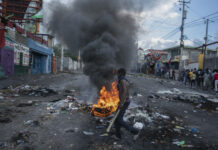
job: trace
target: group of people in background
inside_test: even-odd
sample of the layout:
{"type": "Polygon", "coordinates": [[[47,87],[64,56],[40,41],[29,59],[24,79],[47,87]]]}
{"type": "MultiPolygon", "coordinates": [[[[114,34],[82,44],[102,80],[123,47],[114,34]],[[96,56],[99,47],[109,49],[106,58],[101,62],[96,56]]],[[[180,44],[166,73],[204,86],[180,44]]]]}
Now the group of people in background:
{"type": "Polygon", "coordinates": [[[195,86],[196,87],[203,88],[205,90],[209,90],[209,88],[215,89],[216,92],[218,92],[218,70],[214,70],[212,71],[208,68],[203,71],[202,69],[195,70],[197,69],[190,70],[188,69],[186,70],[181,72],[181,76],[185,85],[186,85],[188,82],[191,87],[195,86]]]}
{"type": "Polygon", "coordinates": [[[212,71],[209,69],[208,68],[204,70],[200,69],[197,70],[196,68],[194,69],[189,69],[179,72],[173,69],[167,70],[163,68],[161,68],[156,71],[155,70],[155,75],[159,76],[163,78],[164,77],[169,79],[176,80],[176,79],[184,82],[185,85],[189,85],[192,89],[192,87],[201,88],[204,90],[214,89],[217,93],[218,91],[218,69],[216,69],[212,71]]]}

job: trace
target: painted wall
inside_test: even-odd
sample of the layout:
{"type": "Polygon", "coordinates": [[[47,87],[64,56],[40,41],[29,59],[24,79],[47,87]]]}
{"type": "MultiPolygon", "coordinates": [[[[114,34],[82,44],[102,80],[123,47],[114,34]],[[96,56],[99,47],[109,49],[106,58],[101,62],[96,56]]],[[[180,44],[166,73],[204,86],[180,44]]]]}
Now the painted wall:
{"type": "Polygon", "coordinates": [[[50,48],[46,46],[32,40],[28,38],[27,39],[27,44],[31,51],[31,59],[32,57],[31,64],[32,74],[40,74],[51,73],[52,67],[52,59],[53,49],[50,48]]]}
{"type": "MultiPolygon", "coordinates": [[[[70,57],[64,57],[63,62],[63,67],[64,71],[73,71],[78,70],[78,62],[77,61],[73,61],[70,57]]],[[[61,58],[57,58],[56,61],[57,71],[60,71],[61,58]]]]}
{"type": "Polygon", "coordinates": [[[14,73],[14,42],[10,39],[7,37],[5,39],[5,46],[2,48],[0,50],[1,55],[0,56],[1,57],[0,60],[0,64],[5,75],[13,75],[14,73]]]}
{"type": "Polygon", "coordinates": [[[29,64],[30,55],[29,53],[29,49],[28,47],[24,45],[19,43],[15,43],[14,48],[14,74],[18,75],[19,74],[28,74],[29,64]]]}

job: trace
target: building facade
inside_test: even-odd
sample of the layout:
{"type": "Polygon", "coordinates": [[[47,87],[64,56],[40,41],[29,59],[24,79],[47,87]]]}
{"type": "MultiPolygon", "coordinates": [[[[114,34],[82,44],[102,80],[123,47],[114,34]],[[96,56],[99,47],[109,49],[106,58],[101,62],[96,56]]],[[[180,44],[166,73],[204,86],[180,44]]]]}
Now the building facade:
{"type": "Polygon", "coordinates": [[[28,74],[29,68],[29,61],[30,55],[29,48],[27,46],[20,43],[16,43],[14,46],[14,74],[18,75],[23,74],[28,74]]]}
{"type": "MultiPolygon", "coordinates": [[[[199,48],[198,49],[193,47],[184,47],[183,51],[183,55],[181,55],[180,48],[179,46],[175,46],[177,47],[168,48],[163,50],[163,51],[167,51],[168,53],[167,59],[164,61],[165,65],[168,65],[170,69],[174,69],[178,71],[181,60],[182,60],[184,64],[182,69],[194,69],[194,68],[198,69],[199,67],[199,56],[202,55],[203,50],[199,48]]],[[[216,55],[217,52],[213,50],[209,50],[208,48],[207,52],[207,56],[212,56],[216,55]]]]}
{"type": "Polygon", "coordinates": [[[14,46],[15,42],[11,39],[9,37],[5,37],[5,43],[4,47],[0,49],[0,63],[1,69],[3,72],[3,74],[7,76],[15,74],[14,73],[14,46]]]}
{"type": "Polygon", "coordinates": [[[40,74],[51,73],[52,61],[53,49],[39,43],[29,38],[27,38],[27,44],[30,49],[30,65],[32,74],[40,74]]]}

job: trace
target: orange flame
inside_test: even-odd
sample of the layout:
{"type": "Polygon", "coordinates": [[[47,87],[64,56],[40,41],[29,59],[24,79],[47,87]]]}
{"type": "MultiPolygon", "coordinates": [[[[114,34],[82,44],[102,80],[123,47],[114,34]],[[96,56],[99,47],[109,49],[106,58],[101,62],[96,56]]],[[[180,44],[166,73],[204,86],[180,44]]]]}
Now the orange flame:
{"type": "Polygon", "coordinates": [[[106,87],[104,85],[102,88],[99,93],[99,96],[97,104],[93,104],[91,113],[92,112],[94,116],[103,117],[111,115],[112,113],[116,111],[120,100],[119,99],[119,93],[116,86],[116,82],[113,82],[112,85],[112,87],[110,91],[107,91],[106,87]]]}

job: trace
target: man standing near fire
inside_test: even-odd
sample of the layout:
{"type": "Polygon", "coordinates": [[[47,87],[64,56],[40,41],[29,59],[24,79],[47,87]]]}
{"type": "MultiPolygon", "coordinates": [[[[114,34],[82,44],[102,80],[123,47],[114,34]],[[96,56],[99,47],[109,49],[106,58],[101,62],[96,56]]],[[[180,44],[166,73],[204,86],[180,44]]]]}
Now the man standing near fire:
{"type": "Polygon", "coordinates": [[[116,137],[120,139],[121,139],[121,137],[120,128],[123,127],[127,130],[134,134],[135,135],[134,138],[135,139],[137,138],[139,134],[139,130],[128,124],[123,120],[123,117],[130,103],[129,96],[129,84],[126,78],[125,79],[126,71],[124,68],[120,68],[118,71],[117,76],[118,74],[118,83],[117,87],[119,91],[119,98],[120,100],[118,108],[121,111],[116,119],[115,123],[116,133],[116,137]]]}

